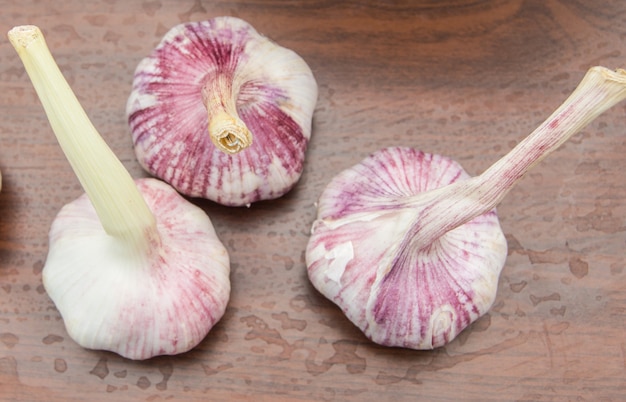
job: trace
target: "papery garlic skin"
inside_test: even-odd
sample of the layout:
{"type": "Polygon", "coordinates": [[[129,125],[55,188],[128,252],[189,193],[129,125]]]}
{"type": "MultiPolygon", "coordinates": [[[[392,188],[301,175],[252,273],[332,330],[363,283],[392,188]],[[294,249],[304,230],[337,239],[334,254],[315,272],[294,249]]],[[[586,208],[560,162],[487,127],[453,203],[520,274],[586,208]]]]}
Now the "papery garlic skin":
{"type": "Polygon", "coordinates": [[[339,306],[347,317],[369,338],[378,344],[416,349],[430,349],[445,345],[490,308],[494,301],[499,277],[507,256],[507,244],[494,210],[482,215],[444,235],[431,245],[424,248],[411,243],[412,233],[418,227],[421,211],[408,201],[412,196],[470,177],[459,164],[445,157],[428,154],[409,148],[398,147],[381,150],[336,176],[327,186],[318,201],[318,213],[306,251],[307,271],[312,284],[325,296],[339,306]]]}
{"type": "Polygon", "coordinates": [[[136,185],[157,218],[157,230],[162,241],[147,255],[105,232],[89,199],[84,195],[64,206],[51,226],[49,251],[42,274],[44,287],[60,312],[70,337],[85,348],[112,351],[130,359],[141,360],[160,355],[171,355],[188,351],[200,342],[223,315],[230,296],[229,259],[227,251],[218,238],[208,216],[199,208],[183,199],[173,188],[155,179],[138,179],[136,185]]]}
{"type": "Polygon", "coordinates": [[[256,201],[277,198],[289,191],[300,178],[312,127],[312,118],[318,94],[317,84],[309,67],[299,55],[276,44],[258,33],[245,21],[232,17],[220,17],[205,21],[180,24],[169,31],[151,54],[140,62],[135,72],[132,91],[127,103],[127,115],[138,160],[147,171],[169,183],[184,195],[206,198],[225,205],[242,206],[256,201]],[[215,145],[213,126],[235,125],[245,124],[251,137],[237,142],[252,142],[228,154],[215,145]],[[231,114],[233,122],[222,116],[225,111],[231,114]]]}

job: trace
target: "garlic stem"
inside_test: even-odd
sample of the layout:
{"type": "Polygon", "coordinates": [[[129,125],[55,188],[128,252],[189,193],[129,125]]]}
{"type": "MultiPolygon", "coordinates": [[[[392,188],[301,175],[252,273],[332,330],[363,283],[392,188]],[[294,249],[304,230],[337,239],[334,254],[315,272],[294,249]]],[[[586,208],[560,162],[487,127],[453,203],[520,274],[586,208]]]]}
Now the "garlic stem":
{"type": "Polygon", "coordinates": [[[202,89],[202,95],[207,110],[209,123],[208,128],[209,134],[212,141],[219,149],[226,153],[234,154],[239,152],[251,145],[252,141],[252,136],[245,123],[239,118],[236,107],[236,88],[233,87],[233,78],[224,74],[218,74],[215,76],[209,77],[202,89]]]}
{"type": "Polygon", "coordinates": [[[104,229],[109,235],[120,238],[138,247],[148,247],[158,241],[155,218],[137,188],[131,176],[94,127],[62,74],[48,48],[41,30],[37,26],[28,25],[12,28],[8,34],[8,38],[20,57],[44,108],[51,126],[62,149],[96,211],[104,229]]]}
{"type": "Polygon", "coordinates": [[[514,185],[534,166],[605,111],[626,98],[626,70],[612,71],[603,67],[591,67],[577,87],[561,106],[535,130],[507,154],[478,176],[418,195],[411,200],[410,204],[423,209],[413,233],[412,244],[419,248],[426,247],[447,232],[496,207],[514,185]]]}

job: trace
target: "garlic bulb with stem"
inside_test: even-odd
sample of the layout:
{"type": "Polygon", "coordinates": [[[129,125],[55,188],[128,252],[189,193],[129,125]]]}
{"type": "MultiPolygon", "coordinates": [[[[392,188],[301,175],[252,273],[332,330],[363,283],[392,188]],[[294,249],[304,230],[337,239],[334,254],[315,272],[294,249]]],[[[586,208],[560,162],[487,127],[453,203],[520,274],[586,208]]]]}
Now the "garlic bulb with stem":
{"type": "Polygon", "coordinates": [[[136,68],[132,90],[127,103],[127,115],[138,160],[148,172],[166,181],[186,196],[206,198],[225,205],[242,206],[257,201],[278,198],[290,190],[300,178],[312,127],[312,118],[317,99],[318,88],[310,68],[300,56],[262,36],[249,23],[234,17],[217,17],[206,21],[179,24],[169,31],[149,56],[143,59],[136,68]]]}
{"type": "Polygon", "coordinates": [[[318,203],[318,213],[306,251],[307,270],[311,282],[321,293],[340,307],[347,317],[373,341],[382,345],[422,349],[429,349],[445,345],[476,319],[488,311],[496,296],[499,275],[506,261],[507,245],[498,222],[495,207],[526,172],[602,113],[626,97],[626,71],[592,67],[575,90],[555,112],[523,141],[479,176],[471,177],[455,162],[448,158],[399,147],[385,149],[373,154],[360,163],[334,177],[323,192],[318,203]]]}
{"type": "Polygon", "coordinates": [[[55,62],[38,27],[29,25],[14,27],[7,35],[23,63],[43,106],[57,139],[86,193],[63,207],[52,224],[49,236],[49,250],[42,274],[44,287],[60,312],[70,337],[85,348],[109,350],[131,359],[145,359],[158,355],[182,353],[197,345],[222,316],[230,295],[229,257],[225,248],[216,235],[209,218],[201,209],[187,201],[170,186],[155,179],[142,179],[134,181],[91,123],[55,62]]]}

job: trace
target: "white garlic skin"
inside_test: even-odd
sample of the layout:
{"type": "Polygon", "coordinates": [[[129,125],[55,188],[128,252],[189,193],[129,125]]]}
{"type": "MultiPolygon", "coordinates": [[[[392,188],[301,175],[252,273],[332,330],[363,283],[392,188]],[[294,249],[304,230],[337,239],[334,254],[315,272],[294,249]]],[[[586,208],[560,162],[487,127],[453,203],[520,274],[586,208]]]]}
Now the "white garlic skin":
{"type": "Polygon", "coordinates": [[[173,188],[155,179],[141,179],[136,182],[148,205],[157,218],[157,229],[161,238],[161,246],[148,256],[138,253],[122,241],[106,234],[89,199],[84,195],[64,206],[58,214],[51,227],[49,251],[42,274],[44,287],[62,316],[68,333],[72,339],[85,348],[112,351],[130,359],[141,360],[156,356],[182,353],[196,346],[223,315],[230,296],[229,259],[227,251],[216,235],[209,218],[201,209],[183,199],[173,188]]]}
{"type": "Polygon", "coordinates": [[[127,103],[127,115],[138,160],[148,172],[164,180],[187,196],[204,198],[229,206],[244,206],[257,201],[278,198],[292,189],[301,176],[307,147],[311,134],[313,113],[317,101],[318,87],[310,68],[298,54],[275,43],[260,34],[247,22],[233,17],[218,17],[207,21],[184,23],[172,28],[149,56],[142,60],[136,68],[132,90],[127,103]],[[239,117],[247,126],[253,136],[252,145],[237,154],[225,154],[213,144],[208,134],[207,108],[203,103],[202,92],[208,81],[220,75],[228,76],[239,117]]]}
{"type": "Polygon", "coordinates": [[[408,206],[410,196],[470,177],[459,164],[447,158],[424,153],[413,149],[397,147],[385,149],[375,153],[357,165],[344,171],[331,180],[319,199],[318,213],[306,251],[307,271],[312,284],[326,297],[339,306],[347,317],[369,338],[377,344],[415,349],[432,349],[449,343],[466,327],[489,310],[495,299],[499,276],[507,256],[507,244],[494,210],[445,234],[429,247],[419,248],[411,244],[411,231],[415,229],[420,217],[414,206],[408,206]]]}

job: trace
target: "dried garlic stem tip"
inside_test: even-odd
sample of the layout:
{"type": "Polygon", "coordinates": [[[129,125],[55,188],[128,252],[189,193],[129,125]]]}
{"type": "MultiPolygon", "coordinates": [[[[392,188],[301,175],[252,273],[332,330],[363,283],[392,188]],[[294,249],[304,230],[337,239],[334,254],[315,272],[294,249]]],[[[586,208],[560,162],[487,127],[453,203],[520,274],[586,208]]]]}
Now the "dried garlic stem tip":
{"type": "Polygon", "coordinates": [[[626,98],[626,71],[621,69],[613,71],[603,67],[597,66],[589,69],[579,84],[567,99],[535,130],[508,153],[480,175],[430,193],[417,195],[413,201],[423,209],[425,200],[429,205],[429,212],[422,216],[413,240],[414,244],[426,247],[443,234],[496,207],[510,190],[529,170],[604,112],[626,98]]]}
{"type": "Polygon", "coordinates": [[[138,190],[131,176],[94,127],[59,69],[48,48],[43,35],[37,26],[28,25],[15,27],[8,32],[8,38],[20,57],[44,108],[57,139],[81,184],[94,206],[105,230],[109,235],[122,238],[133,244],[149,247],[152,242],[158,241],[155,219],[138,190]]]}
{"type": "Polygon", "coordinates": [[[206,83],[201,91],[208,115],[208,129],[210,137],[215,146],[224,152],[231,154],[238,153],[252,144],[252,136],[246,125],[238,115],[236,107],[236,93],[238,93],[238,89],[234,88],[232,78],[227,77],[223,74],[219,74],[214,77],[208,78],[206,83]]]}

